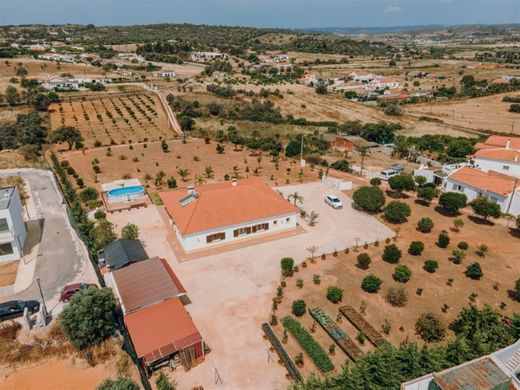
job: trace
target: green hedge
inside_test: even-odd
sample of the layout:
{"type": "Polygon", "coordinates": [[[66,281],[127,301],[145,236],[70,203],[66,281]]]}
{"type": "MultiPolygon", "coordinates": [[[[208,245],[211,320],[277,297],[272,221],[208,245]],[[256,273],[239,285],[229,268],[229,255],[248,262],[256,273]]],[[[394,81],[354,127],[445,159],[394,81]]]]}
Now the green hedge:
{"type": "Polygon", "coordinates": [[[300,345],[311,359],[319,370],[324,373],[331,371],[335,368],[334,367],[328,355],[318,343],[314,339],[302,326],[298,320],[288,316],[282,320],[283,325],[296,339],[300,345]]]}

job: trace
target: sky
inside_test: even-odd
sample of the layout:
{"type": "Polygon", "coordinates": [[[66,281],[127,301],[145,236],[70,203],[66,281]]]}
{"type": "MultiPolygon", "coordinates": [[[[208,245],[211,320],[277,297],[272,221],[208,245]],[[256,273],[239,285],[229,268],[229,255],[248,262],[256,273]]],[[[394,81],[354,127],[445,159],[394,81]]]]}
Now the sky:
{"type": "Polygon", "coordinates": [[[443,25],[520,23],[520,0],[87,0],[0,0],[0,25],[23,24],[58,24],[73,23],[103,25],[121,25],[163,23],[185,23],[297,28],[322,27],[378,27],[439,24],[443,25]]]}

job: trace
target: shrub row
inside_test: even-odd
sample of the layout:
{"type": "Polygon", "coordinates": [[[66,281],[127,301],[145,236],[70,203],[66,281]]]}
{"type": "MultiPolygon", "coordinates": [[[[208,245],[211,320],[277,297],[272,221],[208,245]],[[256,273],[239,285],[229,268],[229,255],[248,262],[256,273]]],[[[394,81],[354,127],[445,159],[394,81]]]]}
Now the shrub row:
{"type": "Polygon", "coordinates": [[[314,339],[302,326],[299,321],[291,317],[285,317],[282,321],[283,325],[296,339],[300,345],[311,359],[319,370],[324,373],[331,371],[335,368],[334,367],[328,355],[318,343],[314,339]]]}

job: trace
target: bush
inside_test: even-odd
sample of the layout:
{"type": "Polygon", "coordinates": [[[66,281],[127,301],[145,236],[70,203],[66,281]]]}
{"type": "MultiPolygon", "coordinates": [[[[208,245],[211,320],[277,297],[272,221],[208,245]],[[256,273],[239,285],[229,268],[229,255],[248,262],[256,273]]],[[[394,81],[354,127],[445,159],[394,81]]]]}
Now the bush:
{"type": "Polygon", "coordinates": [[[417,256],[421,255],[424,249],[424,243],[421,241],[412,241],[408,250],[408,252],[412,255],[417,256]]]}
{"type": "Polygon", "coordinates": [[[436,189],[429,186],[423,186],[425,187],[421,187],[417,190],[417,194],[418,198],[426,202],[431,202],[435,197],[437,193],[436,189]]]}
{"type": "Polygon", "coordinates": [[[362,253],[357,256],[357,264],[359,268],[364,269],[368,269],[371,262],[371,260],[370,256],[366,253],[362,253]]]}
{"type": "Polygon", "coordinates": [[[429,342],[435,342],[442,341],[446,334],[446,327],[444,323],[440,317],[436,314],[432,313],[425,313],[420,316],[416,322],[415,327],[416,332],[424,341],[429,342]]]}
{"type": "Polygon", "coordinates": [[[430,273],[434,273],[438,268],[438,262],[435,260],[429,259],[424,262],[424,266],[423,267],[426,271],[430,273]]]}
{"type": "Polygon", "coordinates": [[[396,288],[392,287],[388,289],[388,290],[385,297],[386,301],[393,306],[399,307],[403,307],[406,305],[408,298],[407,294],[404,289],[400,287],[396,288]]]}
{"type": "Polygon", "coordinates": [[[411,210],[408,204],[402,202],[396,201],[392,201],[385,207],[384,211],[384,215],[387,220],[392,223],[401,223],[405,222],[410,215],[411,214],[411,210]]]}
{"type": "Polygon", "coordinates": [[[468,250],[469,246],[470,245],[466,242],[462,241],[458,243],[457,247],[462,250],[468,250]]]}
{"type": "Polygon", "coordinates": [[[480,197],[476,199],[469,203],[475,213],[480,216],[486,220],[490,217],[495,218],[499,218],[502,214],[501,209],[499,204],[488,199],[484,197],[480,197]]]}
{"type": "Polygon", "coordinates": [[[292,306],[292,313],[296,316],[301,316],[305,314],[306,310],[306,304],[304,300],[300,299],[293,301],[292,306]]]}
{"type": "Polygon", "coordinates": [[[412,176],[408,174],[400,173],[402,174],[391,177],[388,181],[390,188],[394,191],[401,193],[404,191],[411,191],[415,190],[415,182],[412,176]]]}
{"type": "Polygon", "coordinates": [[[329,286],[327,289],[327,299],[333,303],[337,303],[341,301],[342,301],[343,295],[343,289],[340,288],[336,286],[329,286]]]}
{"type": "Polygon", "coordinates": [[[283,325],[295,338],[320,371],[325,373],[333,370],[334,367],[328,355],[323,349],[303,327],[297,320],[291,317],[285,317],[282,321],[283,325]]]}
{"type": "Polygon", "coordinates": [[[405,265],[399,265],[395,267],[395,269],[393,275],[394,280],[401,283],[405,283],[409,281],[411,277],[412,273],[410,269],[405,265]]]}
{"type": "Polygon", "coordinates": [[[97,210],[94,214],[94,218],[98,220],[103,219],[107,218],[106,217],[106,213],[105,212],[101,210],[97,210]]]}
{"type": "Polygon", "coordinates": [[[466,276],[474,280],[478,280],[483,276],[483,272],[479,263],[475,262],[467,266],[465,273],[466,276]]]}
{"type": "Polygon", "coordinates": [[[380,181],[382,180],[376,177],[375,177],[371,179],[369,183],[371,184],[369,185],[376,186],[380,186],[382,182],[380,181]]]}
{"type": "Polygon", "coordinates": [[[100,385],[96,387],[96,390],[139,390],[140,386],[131,379],[128,378],[121,377],[115,380],[109,379],[105,379],[100,385]]]}
{"type": "Polygon", "coordinates": [[[113,334],[116,327],[116,303],[111,289],[105,288],[98,289],[93,288],[80,291],[73,296],[70,302],[61,313],[59,317],[59,323],[67,336],[75,347],[82,349],[98,344],[105,340],[113,334]]]}
{"type": "Polygon", "coordinates": [[[88,187],[86,188],[80,192],[80,197],[83,202],[86,202],[92,200],[97,200],[99,196],[99,192],[94,188],[92,187],[88,187]]]}
{"type": "Polygon", "coordinates": [[[425,233],[430,233],[432,230],[434,226],[434,225],[433,221],[429,218],[428,217],[424,217],[419,220],[417,226],[419,231],[425,233]]]}
{"type": "Polygon", "coordinates": [[[444,208],[447,211],[451,213],[456,213],[460,209],[466,207],[467,203],[467,198],[465,194],[458,193],[454,192],[446,192],[441,194],[439,198],[439,202],[440,206],[444,208]]]}
{"type": "Polygon", "coordinates": [[[390,263],[398,263],[402,255],[401,251],[395,244],[392,244],[385,246],[382,257],[383,259],[384,260],[390,263]]]}
{"type": "Polygon", "coordinates": [[[285,257],[281,259],[281,265],[282,275],[285,276],[292,276],[293,274],[294,264],[294,260],[289,257],[285,257]]]}
{"type": "Polygon", "coordinates": [[[176,384],[174,381],[173,383],[169,381],[167,376],[162,372],[161,371],[155,382],[157,386],[157,390],[175,390],[176,388],[176,384]]]}
{"type": "Polygon", "coordinates": [[[172,176],[168,179],[167,180],[167,184],[168,188],[175,188],[177,187],[177,183],[175,178],[172,176]]]}
{"type": "Polygon", "coordinates": [[[369,275],[365,277],[364,277],[361,284],[361,288],[365,291],[371,293],[377,293],[379,290],[383,282],[381,279],[374,275],[369,275]]]}
{"type": "Polygon", "coordinates": [[[133,240],[137,240],[139,237],[139,229],[137,225],[129,223],[122,228],[121,237],[122,239],[133,240]]]}
{"type": "Polygon", "coordinates": [[[450,242],[450,238],[447,231],[443,230],[442,230],[438,237],[438,243],[437,241],[438,246],[442,248],[446,248],[449,244],[450,242]]]}
{"type": "Polygon", "coordinates": [[[385,203],[385,198],[384,193],[379,187],[371,186],[366,186],[358,189],[354,192],[353,197],[354,203],[358,206],[363,210],[370,213],[374,213],[379,211],[383,207],[385,203]]]}

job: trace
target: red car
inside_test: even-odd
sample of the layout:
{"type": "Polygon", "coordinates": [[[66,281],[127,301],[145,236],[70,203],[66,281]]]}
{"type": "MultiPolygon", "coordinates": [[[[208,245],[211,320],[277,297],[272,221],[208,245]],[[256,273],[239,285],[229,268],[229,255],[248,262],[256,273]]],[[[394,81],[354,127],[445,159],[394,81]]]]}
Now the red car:
{"type": "Polygon", "coordinates": [[[75,293],[81,290],[86,289],[92,288],[96,288],[98,287],[94,284],[81,283],[78,283],[74,284],[66,285],[62,290],[60,294],[60,301],[67,302],[72,298],[75,293]]]}

